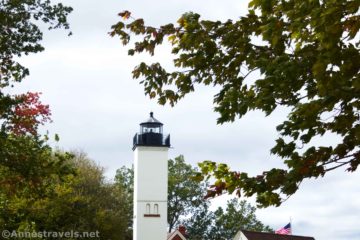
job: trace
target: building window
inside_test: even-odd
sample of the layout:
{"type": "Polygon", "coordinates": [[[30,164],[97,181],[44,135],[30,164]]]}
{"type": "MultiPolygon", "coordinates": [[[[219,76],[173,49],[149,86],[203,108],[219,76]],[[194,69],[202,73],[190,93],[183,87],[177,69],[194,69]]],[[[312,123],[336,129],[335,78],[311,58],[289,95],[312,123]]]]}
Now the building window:
{"type": "Polygon", "coordinates": [[[159,208],[158,204],[154,204],[154,214],[159,214],[159,208]]]}
{"type": "Polygon", "coordinates": [[[151,208],[149,207],[151,207],[150,203],[147,203],[146,206],[146,211],[144,215],[144,217],[160,217],[159,210],[159,206],[158,204],[154,204],[153,208],[153,212],[151,212],[151,208]]]}
{"type": "Polygon", "coordinates": [[[150,214],[150,204],[148,204],[150,203],[146,204],[146,214],[150,214]]]}

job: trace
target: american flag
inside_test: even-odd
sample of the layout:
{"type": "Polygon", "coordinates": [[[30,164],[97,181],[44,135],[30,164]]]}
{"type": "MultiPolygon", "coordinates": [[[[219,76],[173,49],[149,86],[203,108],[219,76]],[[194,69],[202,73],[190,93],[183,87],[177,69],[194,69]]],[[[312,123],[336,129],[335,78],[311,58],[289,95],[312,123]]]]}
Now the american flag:
{"type": "Polygon", "coordinates": [[[275,231],[275,234],[290,235],[291,235],[291,225],[289,222],[286,226],[275,231]]]}

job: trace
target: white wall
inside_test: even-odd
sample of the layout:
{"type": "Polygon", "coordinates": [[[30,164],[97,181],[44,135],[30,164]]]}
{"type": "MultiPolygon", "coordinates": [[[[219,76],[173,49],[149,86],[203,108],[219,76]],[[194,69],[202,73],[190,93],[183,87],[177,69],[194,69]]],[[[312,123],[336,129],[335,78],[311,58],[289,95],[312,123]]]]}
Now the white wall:
{"type": "Polygon", "coordinates": [[[235,236],[233,240],[248,240],[244,234],[240,231],[235,235],[235,236]]]}
{"type": "Polygon", "coordinates": [[[168,156],[168,147],[152,147],[138,146],[134,151],[134,233],[133,240],[166,240],[167,236],[167,208],[168,156]],[[158,213],[154,210],[156,203],[158,207],[158,213]],[[147,205],[150,205],[150,211],[147,210],[147,205]]]}

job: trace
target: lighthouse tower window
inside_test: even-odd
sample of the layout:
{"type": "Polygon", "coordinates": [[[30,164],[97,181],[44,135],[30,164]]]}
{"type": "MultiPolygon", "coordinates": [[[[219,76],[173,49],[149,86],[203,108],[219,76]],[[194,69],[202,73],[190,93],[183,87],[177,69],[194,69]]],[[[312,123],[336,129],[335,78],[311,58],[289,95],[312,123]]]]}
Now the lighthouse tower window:
{"type": "Polygon", "coordinates": [[[146,214],[150,214],[150,204],[148,204],[150,203],[146,204],[146,214]]]}
{"type": "Polygon", "coordinates": [[[154,204],[154,214],[159,214],[159,209],[158,204],[154,204]]]}

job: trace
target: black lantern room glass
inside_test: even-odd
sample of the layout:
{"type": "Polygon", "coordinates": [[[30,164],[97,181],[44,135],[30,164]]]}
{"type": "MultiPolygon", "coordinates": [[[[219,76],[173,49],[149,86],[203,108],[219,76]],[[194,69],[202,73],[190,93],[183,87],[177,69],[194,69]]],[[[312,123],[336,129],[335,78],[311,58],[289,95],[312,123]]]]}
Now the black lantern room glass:
{"type": "Polygon", "coordinates": [[[139,133],[134,136],[133,143],[133,149],[135,149],[137,145],[138,146],[165,146],[170,147],[170,135],[164,136],[163,133],[163,124],[155,118],[153,112],[150,112],[150,117],[145,121],[140,124],[140,133],[139,133]]]}
{"type": "Polygon", "coordinates": [[[153,133],[162,134],[163,132],[163,124],[156,119],[154,118],[153,113],[154,112],[150,112],[150,118],[146,121],[140,124],[140,134],[149,133],[153,133]]]}

